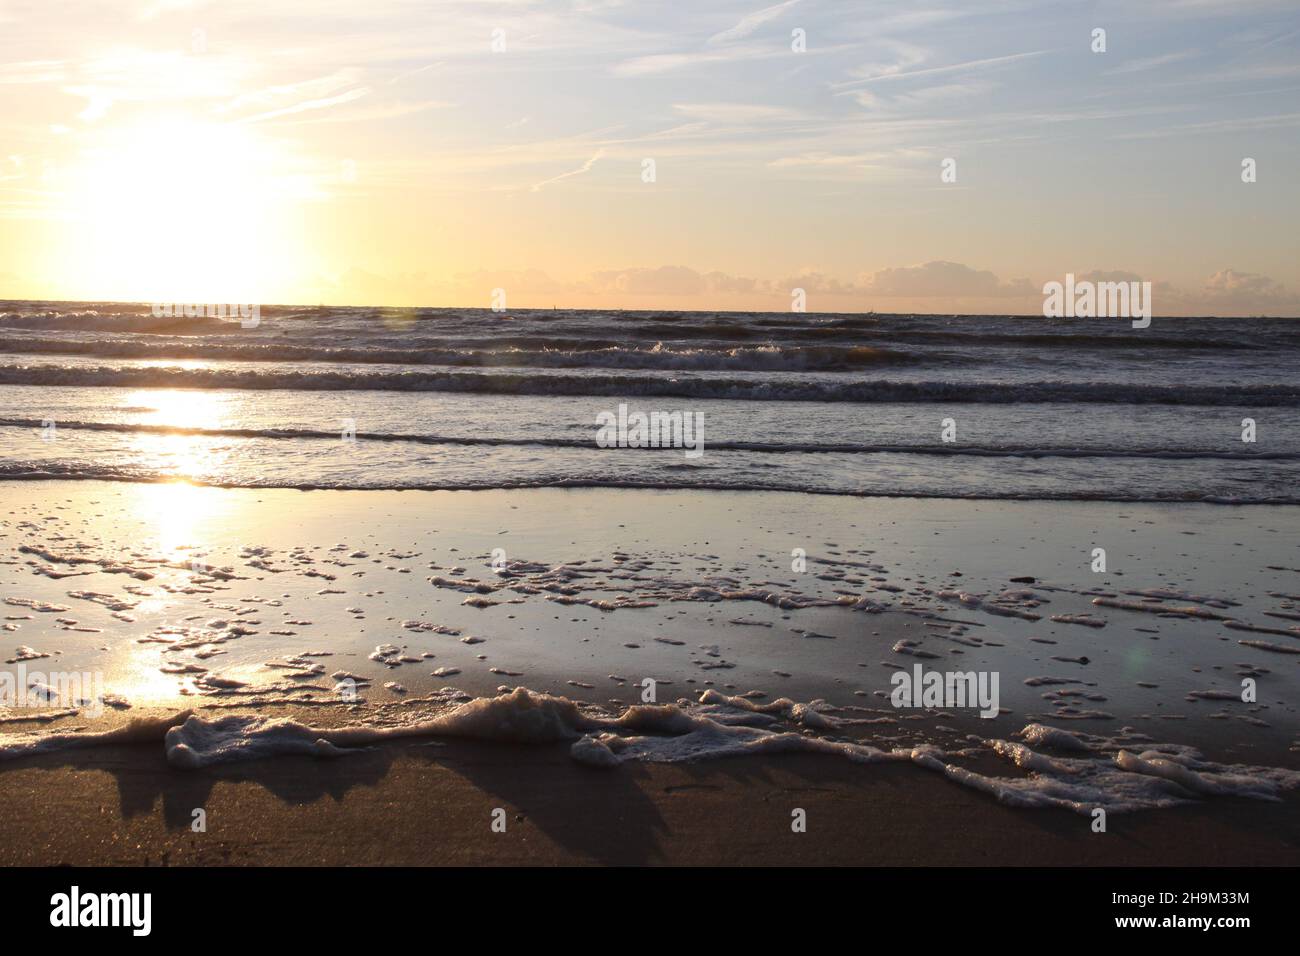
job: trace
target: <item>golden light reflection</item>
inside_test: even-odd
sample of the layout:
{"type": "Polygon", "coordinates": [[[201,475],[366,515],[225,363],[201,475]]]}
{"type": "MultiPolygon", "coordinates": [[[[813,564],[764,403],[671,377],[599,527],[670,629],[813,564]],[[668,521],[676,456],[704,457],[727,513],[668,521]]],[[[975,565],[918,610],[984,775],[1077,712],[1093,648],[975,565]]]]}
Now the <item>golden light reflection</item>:
{"type": "Polygon", "coordinates": [[[135,515],[151,533],[152,543],[161,558],[185,562],[208,555],[220,542],[214,539],[214,527],[220,514],[230,507],[230,502],[221,498],[221,489],[204,487],[181,482],[137,486],[135,497],[135,515]]]}
{"type": "Polygon", "coordinates": [[[407,308],[395,307],[383,311],[380,316],[381,320],[387,329],[396,332],[402,332],[411,331],[418,321],[418,310],[414,308],[407,308]]]}
{"type": "MultiPolygon", "coordinates": [[[[188,600],[185,596],[158,585],[184,586],[194,578],[191,561],[223,565],[233,560],[232,545],[227,529],[231,511],[239,507],[222,489],[176,482],[127,486],[122,500],[125,509],[140,530],[137,551],[170,564],[149,565],[156,577],[134,610],[137,620],[152,625],[177,622],[170,616],[188,600]]],[[[185,682],[176,675],[160,672],[159,644],[131,642],[120,644],[110,666],[110,682],[114,691],[138,702],[174,701],[185,682]]]]}
{"type": "MultiPolygon", "coordinates": [[[[130,452],[132,461],[146,464],[155,471],[182,479],[200,479],[219,473],[230,455],[227,441],[218,437],[157,432],[137,432],[130,438],[130,452]]],[[[139,416],[139,424],[184,429],[217,429],[231,427],[232,409],[236,402],[230,395],[196,390],[173,389],[169,390],[141,390],[126,396],[125,405],[153,409],[139,416]]]]}
{"type": "MultiPolygon", "coordinates": [[[[130,407],[149,408],[153,410],[143,414],[140,421],[146,424],[157,425],[162,424],[186,428],[219,428],[224,426],[229,417],[230,395],[198,390],[176,389],[150,389],[133,392],[123,402],[130,407]]],[[[186,363],[169,362],[168,365],[185,364],[189,367],[204,367],[207,363],[200,362],[186,363]]]]}
{"type": "Polygon", "coordinates": [[[163,673],[159,668],[158,645],[130,643],[123,655],[114,661],[114,670],[110,677],[110,682],[114,692],[120,694],[135,703],[169,702],[175,699],[182,684],[177,675],[163,673]]]}

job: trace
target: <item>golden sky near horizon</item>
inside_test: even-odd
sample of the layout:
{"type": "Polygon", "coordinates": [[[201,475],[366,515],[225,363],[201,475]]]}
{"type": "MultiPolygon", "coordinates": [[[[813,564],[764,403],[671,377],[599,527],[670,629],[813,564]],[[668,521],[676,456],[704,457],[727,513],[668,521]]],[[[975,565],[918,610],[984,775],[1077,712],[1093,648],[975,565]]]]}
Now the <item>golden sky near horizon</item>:
{"type": "Polygon", "coordinates": [[[515,307],[790,309],[792,289],[805,289],[808,311],[1039,312],[1043,283],[1071,273],[1152,281],[1157,314],[1300,314],[1300,258],[1297,254],[1300,10],[1272,0],[1153,0],[1149,3],[931,2],[617,2],[342,0],[4,0],[0,19],[0,298],[489,306],[495,288],[515,307]],[[1242,181],[1245,159],[1254,160],[1255,182],[1242,181]]]}

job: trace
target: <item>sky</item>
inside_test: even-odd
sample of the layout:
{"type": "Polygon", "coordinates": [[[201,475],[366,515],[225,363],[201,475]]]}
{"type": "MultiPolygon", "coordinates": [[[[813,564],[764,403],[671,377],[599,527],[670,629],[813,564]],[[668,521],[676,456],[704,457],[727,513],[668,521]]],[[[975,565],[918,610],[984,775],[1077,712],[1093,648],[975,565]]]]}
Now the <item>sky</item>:
{"type": "Polygon", "coordinates": [[[1041,313],[1044,282],[1086,277],[1150,281],[1155,314],[1300,315],[1300,5],[1293,0],[1153,0],[1110,2],[647,0],[0,0],[0,298],[439,306],[790,310],[800,289],[807,311],[1041,313]]]}

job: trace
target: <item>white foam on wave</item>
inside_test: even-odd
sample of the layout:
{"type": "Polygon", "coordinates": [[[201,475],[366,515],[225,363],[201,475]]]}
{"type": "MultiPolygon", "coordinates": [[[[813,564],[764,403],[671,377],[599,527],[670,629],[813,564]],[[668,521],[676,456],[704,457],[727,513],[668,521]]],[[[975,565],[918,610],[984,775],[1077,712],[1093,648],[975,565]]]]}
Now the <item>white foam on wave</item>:
{"type": "Polygon", "coordinates": [[[1114,754],[1097,753],[1086,757],[1046,757],[1022,744],[999,741],[987,741],[993,751],[1031,773],[1024,777],[987,776],[931,757],[917,761],[966,786],[988,793],[1004,804],[1021,807],[1065,809],[1087,815],[1100,808],[1112,813],[1173,807],[1190,803],[1203,796],[1234,797],[1278,801],[1281,791],[1300,787],[1300,773],[1286,769],[1214,764],[1195,756],[1171,754],[1155,748],[1136,755],[1122,749],[1114,754]]]}
{"type": "Polygon", "coordinates": [[[1201,406],[1294,407],[1300,403],[1300,391],[1290,384],[1174,384],[1122,382],[912,380],[908,379],[825,379],[759,375],[728,377],[725,372],[698,371],[692,376],[665,376],[661,370],[563,369],[512,367],[470,371],[444,366],[351,369],[337,366],[213,366],[100,364],[65,362],[0,363],[0,384],[12,385],[285,390],[436,392],[530,396],[589,396],[774,401],[888,403],[957,402],[987,404],[1066,403],[1201,406]]]}
{"type": "Polygon", "coordinates": [[[185,711],[169,716],[136,718],[121,727],[99,732],[59,732],[44,734],[0,734],[0,761],[58,751],[109,745],[149,743],[162,740],[168,730],[181,724],[192,717],[192,711],[185,711]]]}
{"type": "Polygon", "coordinates": [[[165,743],[168,760],[179,767],[194,768],[227,762],[286,754],[310,754],[318,756],[339,756],[352,750],[402,738],[441,736],[533,744],[572,740],[601,724],[584,716],[572,700],[517,688],[505,694],[467,700],[434,717],[391,726],[356,726],[337,728],[314,728],[291,719],[251,715],[234,715],[212,720],[193,715],[167,733],[165,743]]]}
{"type": "Polygon", "coordinates": [[[1017,735],[1031,746],[1050,746],[1061,750],[1080,751],[1088,751],[1093,748],[1079,735],[1044,725],[1035,723],[1028,725],[1017,735]]]}
{"type": "Polygon", "coordinates": [[[1300,772],[1282,768],[1219,764],[1205,759],[1195,748],[1172,744],[1151,744],[1138,754],[1125,747],[1146,737],[1126,730],[1118,737],[1075,734],[1042,724],[1029,724],[1015,736],[1026,743],[986,739],[982,745],[1031,773],[1024,777],[985,776],[941,761],[918,761],[967,786],[989,793],[1005,804],[1026,807],[1055,807],[1089,815],[1096,807],[1115,813],[1184,805],[1202,797],[1237,797],[1271,801],[1279,800],[1282,791],[1300,787],[1300,772]],[[1069,757],[1044,755],[1031,747],[1069,752],[1069,757]]]}
{"type": "Polygon", "coordinates": [[[784,698],[765,704],[708,690],[695,702],[632,705],[616,716],[569,699],[515,687],[492,697],[473,698],[448,687],[428,699],[442,708],[433,716],[399,717],[395,723],[319,728],[290,719],[253,714],[210,719],[187,712],[164,718],[141,718],[110,732],[0,735],[0,760],[73,748],[162,740],[170,764],[187,770],[236,761],[288,755],[339,757],[388,742],[421,737],[451,737],[525,744],[569,743],[571,756],[583,765],[609,769],[628,761],[679,763],[751,755],[791,753],[834,754],[862,764],[889,762],[911,763],[1014,807],[1064,809],[1085,815],[1100,807],[1111,813],[1170,807],[1213,796],[1277,801],[1283,791],[1300,787],[1300,772],[1282,768],[1219,764],[1206,760],[1191,747],[1155,743],[1136,753],[1126,747],[1140,738],[1132,733],[1110,738],[1068,732],[1042,724],[1028,724],[1013,741],[987,738],[974,749],[951,754],[929,745],[884,750],[856,740],[820,734],[864,721],[832,716],[824,702],[798,703],[784,698]],[[955,761],[983,751],[1009,762],[1021,773],[987,775],[955,761]]]}
{"type": "Polygon", "coordinates": [[[670,705],[636,705],[617,720],[618,731],[645,731],[636,735],[609,731],[586,735],[570,747],[571,756],[581,763],[597,767],[615,767],[628,759],[656,763],[677,763],[746,755],[800,752],[807,753],[835,753],[861,763],[910,759],[909,751],[883,751],[868,745],[804,735],[796,732],[720,721],[670,705]]]}

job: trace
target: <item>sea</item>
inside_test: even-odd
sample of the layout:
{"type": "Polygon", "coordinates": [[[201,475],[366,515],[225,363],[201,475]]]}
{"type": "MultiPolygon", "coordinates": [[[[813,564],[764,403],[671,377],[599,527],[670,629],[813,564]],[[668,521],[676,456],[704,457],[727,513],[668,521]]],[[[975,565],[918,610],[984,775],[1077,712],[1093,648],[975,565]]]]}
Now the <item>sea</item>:
{"type": "Polygon", "coordinates": [[[1160,318],[1141,330],[1126,320],[1003,316],[262,306],[252,321],[231,310],[200,308],[194,317],[163,315],[151,303],[0,301],[0,480],[172,481],[231,487],[472,489],[534,487],[721,488],[868,496],[1297,504],[1300,500],[1300,322],[1269,318],[1160,318]],[[700,423],[702,455],[665,441],[656,447],[612,447],[598,439],[602,416],[614,416],[687,414],[700,423]]]}

